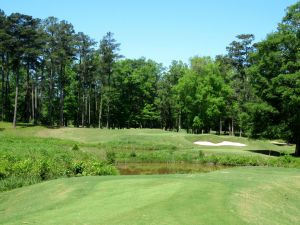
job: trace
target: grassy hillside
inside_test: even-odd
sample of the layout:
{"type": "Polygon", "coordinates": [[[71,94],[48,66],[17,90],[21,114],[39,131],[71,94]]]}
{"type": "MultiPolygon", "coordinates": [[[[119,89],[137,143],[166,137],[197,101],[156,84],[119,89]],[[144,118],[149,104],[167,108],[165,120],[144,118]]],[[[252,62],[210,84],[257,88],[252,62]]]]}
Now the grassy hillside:
{"type": "Polygon", "coordinates": [[[37,136],[44,137],[49,137],[72,140],[78,142],[84,148],[100,156],[104,154],[102,150],[109,150],[126,153],[134,151],[142,153],[151,151],[152,153],[158,151],[172,152],[175,153],[196,153],[200,150],[205,153],[210,154],[231,154],[239,154],[254,156],[261,155],[260,153],[264,153],[263,155],[272,155],[289,154],[294,152],[294,146],[277,146],[273,144],[268,140],[254,140],[241,137],[223,136],[205,134],[201,135],[188,134],[184,132],[177,133],[175,132],[170,132],[157,129],[137,129],[105,130],[82,128],[64,128],[62,129],[44,129],[36,133],[37,136]],[[242,147],[223,146],[219,147],[199,146],[192,143],[198,140],[209,141],[216,143],[223,141],[230,141],[243,143],[248,146],[242,147]]]}
{"type": "Polygon", "coordinates": [[[174,150],[178,149],[182,150],[191,149],[200,149],[207,152],[212,151],[218,153],[227,153],[225,152],[234,153],[250,154],[254,153],[246,150],[268,150],[280,152],[292,153],[294,150],[294,146],[277,146],[266,140],[254,140],[246,138],[227,136],[210,135],[208,134],[200,135],[188,134],[184,132],[172,132],[155,129],[121,129],[109,130],[105,129],[73,128],[64,128],[62,129],[43,129],[35,134],[41,137],[49,137],[67,139],[79,142],[92,144],[100,146],[102,145],[109,148],[117,148],[135,150],[133,149],[142,150],[161,150],[165,149],[174,150]],[[223,141],[230,141],[243,143],[247,145],[246,147],[235,147],[229,146],[217,147],[197,146],[192,143],[200,140],[216,143],[223,141]]]}
{"type": "Polygon", "coordinates": [[[300,224],[299,212],[300,208],[300,169],[295,169],[246,167],[215,171],[211,173],[182,175],[156,175],[93,177],[85,177],[54,180],[6,192],[0,193],[0,224],[130,224],[211,224],[300,224]]]}
{"type": "Polygon", "coordinates": [[[121,174],[150,174],[173,173],[192,173],[207,172],[230,166],[265,166],[288,167],[300,167],[300,160],[286,154],[293,153],[293,146],[277,146],[266,140],[254,140],[236,137],[211,135],[199,135],[171,132],[155,129],[125,129],[117,130],[78,128],[68,128],[52,129],[20,123],[16,130],[11,128],[11,124],[5,123],[0,123],[0,191],[6,190],[55,178],[82,175],[99,175],[116,174],[115,166],[119,168],[121,174]],[[245,143],[247,147],[205,147],[192,144],[198,140],[220,142],[225,140],[245,143]]]}
{"type": "Polygon", "coordinates": [[[107,152],[113,152],[116,162],[122,163],[135,162],[152,163],[163,162],[167,163],[178,162],[201,163],[209,163],[233,166],[249,165],[276,166],[300,167],[300,161],[288,155],[294,152],[294,146],[278,146],[273,144],[268,140],[254,140],[242,137],[222,136],[205,134],[201,135],[188,134],[184,132],[177,133],[154,129],[137,129],[105,130],[81,128],[64,128],[62,129],[45,129],[36,133],[36,136],[68,139],[73,141],[77,141],[82,150],[88,152],[92,153],[101,159],[105,159],[107,152]],[[240,147],[225,146],[217,147],[199,146],[192,143],[199,140],[210,141],[216,143],[223,141],[230,141],[243,143],[248,146],[240,147]],[[286,155],[282,157],[274,157],[272,156],[286,155]]]}

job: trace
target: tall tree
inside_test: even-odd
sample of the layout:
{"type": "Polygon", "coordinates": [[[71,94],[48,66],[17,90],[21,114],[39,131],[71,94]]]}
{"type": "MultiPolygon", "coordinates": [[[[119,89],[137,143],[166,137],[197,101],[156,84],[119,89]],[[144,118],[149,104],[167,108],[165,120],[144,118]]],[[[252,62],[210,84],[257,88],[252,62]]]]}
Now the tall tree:
{"type": "Polygon", "coordinates": [[[25,15],[17,13],[13,13],[8,17],[9,25],[9,34],[10,34],[12,38],[11,45],[11,49],[10,50],[12,58],[12,65],[15,76],[16,81],[15,82],[15,94],[14,109],[13,126],[15,129],[16,125],[17,118],[18,102],[19,86],[20,74],[20,70],[25,57],[26,47],[27,43],[28,44],[27,40],[29,39],[30,34],[31,33],[27,31],[32,29],[32,26],[31,28],[33,18],[30,16],[25,15]]]}
{"type": "Polygon", "coordinates": [[[58,51],[59,73],[59,90],[60,99],[59,103],[60,107],[60,123],[59,121],[60,126],[64,126],[65,125],[64,116],[64,104],[65,90],[66,80],[67,82],[66,75],[66,66],[71,63],[73,58],[75,54],[75,48],[74,43],[75,45],[74,34],[74,29],[72,25],[66,21],[61,21],[59,24],[58,31],[58,35],[57,39],[58,43],[57,42],[58,47],[58,51]]]}
{"type": "Polygon", "coordinates": [[[91,60],[94,58],[92,57],[93,51],[93,46],[97,43],[88,36],[81,32],[76,35],[76,45],[78,61],[77,68],[77,107],[77,125],[79,125],[81,119],[81,125],[84,126],[87,124],[90,125],[90,111],[90,107],[85,107],[86,105],[90,106],[91,102],[91,91],[93,78],[89,70],[91,67],[91,60]]]}
{"type": "MultiPolygon", "coordinates": [[[[234,136],[235,121],[240,117],[240,115],[246,112],[245,106],[244,104],[249,101],[253,98],[253,92],[250,84],[250,80],[247,74],[247,69],[250,65],[249,59],[250,55],[254,50],[252,43],[254,39],[254,34],[242,34],[236,36],[237,40],[231,42],[227,48],[228,54],[227,56],[229,60],[228,62],[231,64],[235,71],[235,72],[230,83],[234,90],[234,94],[231,99],[232,101],[231,105],[234,106],[230,109],[231,119],[231,132],[234,136]]],[[[241,124],[239,124],[241,131],[241,124]]]]}
{"type": "Polygon", "coordinates": [[[162,126],[166,129],[175,129],[180,130],[181,124],[181,110],[178,99],[178,95],[174,87],[178,84],[179,79],[184,75],[187,69],[187,65],[180,61],[173,61],[170,66],[168,70],[159,81],[158,96],[158,103],[160,111],[162,126]]]}
{"type": "Polygon", "coordinates": [[[10,38],[10,37],[8,33],[8,23],[7,18],[5,14],[1,9],[0,12],[0,47],[1,77],[1,120],[3,121],[5,118],[8,94],[8,92],[6,82],[8,82],[8,78],[6,73],[8,73],[8,49],[10,38]]]}
{"type": "Polygon", "coordinates": [[[44,61],[46,73],[44,83],[45,83],[44,88],[45,95],[48,101],[45,108],[47,113],[43,119],[47,124],[52,126],[54,125],[55,103],[55,94],[57,75],[57,63],[58,59],[57,48],[58,48],[57,43],[58,30],[59,22],[57,18],[53,17],[49,17],[43,21],[43,27],[46,34],[46,44],[44,52],[44,61]]]}
{"type": "MultiPolygon", "coordinates": [[[[114,66],[116,61],[120,56],[118,53],[120,44],[116,42],[116,41],[113,37],[113,33],[109,32],[101,39],[100,44],[99,50],[100,56],[100,70],[103,78],[102,81],[105,90],[101,97],[103,99],[105,95],[106,103],[106,127],[110,129],[110,112],[111,102],[112,92],[111,94],[112,82],[111,84],[114,66]]],[[[103,91],[100,92],[103,93],[103,91]]]]}
{"type": "Polygon", "coordinates": [[[23,32],[24,64],[26,68],[26,84],[25,105],[25,121],[28,122],[31,118],[34,122],[35,118],[34,107],[32,107],[32,103],[34,98],[33,89],[34,91],[34,78],[32,74],[32,70],[36,72],[38,65],[38,61],[39,57],[42,53],[43,44],[44,44],[42,31],[39,28],[40,20],[31,18],[26,22],[28,23],[26,27],[23,32]]]}
{"type": "MultiPolygon", "coordinates": [[[[283,138],[296,143],[295,155],[300,157],[300,72],[300,49],[300,1],[287,9],[286,15],[278,26],[277,31],[268,35],[266,40],[262,41],[257,44],[257,50],[252,57],[253,64],[249,70],[252,77],[252,83],[256,88],[257,94],[265,106],[254,112],[267,114],[264,123],[258,125],[254,119],[252,122],[267,132],[263,133],[266,136],[283,138]]],[[[258,133],[255,129],[253,133],[258,133]]]]}

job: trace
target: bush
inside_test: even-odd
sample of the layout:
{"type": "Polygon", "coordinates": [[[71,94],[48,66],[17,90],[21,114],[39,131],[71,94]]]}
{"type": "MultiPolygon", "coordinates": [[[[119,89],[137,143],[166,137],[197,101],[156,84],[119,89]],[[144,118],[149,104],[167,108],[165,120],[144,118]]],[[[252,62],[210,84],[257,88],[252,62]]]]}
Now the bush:
{"type": "Polygon", "coordinates": [[[114,164],[116,160],[116,153],[112,151],[107,151],[106,154],[106,158],[108,163],[110,164],[114,164]]]}
{"type": "Polygon", "coordinates": [[[72,148],[73,151],[79,151],[79,148],[77,144],[75,144],[72,148]]]}
{"type": "Polygon", "coordinates": [[[118,174],[118,170],[114,167],[111,165],[103,163],[95,162],[94,163],[86,165],[86,175],[98,176],[105,175],[116,175],[118,174]]]}
{"type": "Polygon", "coordinates": [[[134,152],[135,151],[131,152],[129,156],[132,158],[134,158],[138,155],[134,152]]]}
{"type": "Polygon", "coordinates": [[[42,180],[46,180],[50,178],[51,178],[51,174],[50,176],[51,171],[48,161],[42,160],[40,162],[39,169],[39,173],[40,177],[42,180]]]}
{"type": "Polygon", "coordinates": [[[73,163],[72,170],[72,172],[75,174],[73,175],[78,175],[83,173],[84,169],[84,164],[81,160],[80,162],[77,162],[73,163]]]}
{"type": "Polygon", "coordinates": [[[198,154],[198,158],[202,158],[206,155],[202,152],[204,151],[199,150],[198,154]]]}

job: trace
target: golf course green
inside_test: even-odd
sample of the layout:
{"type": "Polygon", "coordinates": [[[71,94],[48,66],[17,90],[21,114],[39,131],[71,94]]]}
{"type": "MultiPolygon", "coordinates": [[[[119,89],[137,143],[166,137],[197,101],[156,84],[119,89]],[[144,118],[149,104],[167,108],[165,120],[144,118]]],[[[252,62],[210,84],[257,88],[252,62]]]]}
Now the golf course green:
{"type": "Polygon", "coordinates": [[[84,177],[59,179],[0,193],[0,224],[6,224],[140,224],[254,224],[300,224],[300,218],[299,212],[300,206],[300,169],[246,167],[244,168],[235,168],[200,174],[172,175],[109,176],[105,177],[84,177]]]}

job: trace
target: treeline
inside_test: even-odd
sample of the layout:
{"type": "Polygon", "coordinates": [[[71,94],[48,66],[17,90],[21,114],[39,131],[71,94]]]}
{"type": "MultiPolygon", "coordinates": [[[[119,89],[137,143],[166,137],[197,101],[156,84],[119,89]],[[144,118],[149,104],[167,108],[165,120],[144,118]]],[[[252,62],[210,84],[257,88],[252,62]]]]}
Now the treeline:
{"type": "Polygon", "coordinates": [[[0,119],[13,122],[15,127],[16,121],[31,122],[35,124],[86,127],[128,128],[135,127],[162,128],[170,130],[179,130],[183,128],[189,132],[200,133],[215,130],[221,133],[226,132],[232,135],[239,135],[259,137],[282,138],[297,144],[295,155],[299,155],[300,132],[300,7],[299,1],[287,9],[286,14],[274,33],[269,34],[262,42],[254,43],[254,36],[250,34],[238,35],[235,40],[228,45],[226,55],[220,55],[213,59],[209,57],[192,57],[189,65],[174,60],[168,69],[152,60],[141,59],[124,59],[119,53],[120,44],[114,39],[113,34],[109,32],[98,43],[82,32],[76,33],[71,23],[52,17],[42,20],[26,15],[16,13],[6,16],[4,12],[0,11],[0,56],[1,76],[0,119]]]}

